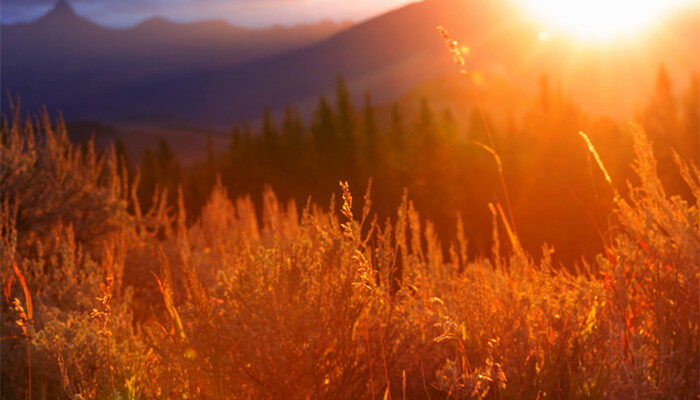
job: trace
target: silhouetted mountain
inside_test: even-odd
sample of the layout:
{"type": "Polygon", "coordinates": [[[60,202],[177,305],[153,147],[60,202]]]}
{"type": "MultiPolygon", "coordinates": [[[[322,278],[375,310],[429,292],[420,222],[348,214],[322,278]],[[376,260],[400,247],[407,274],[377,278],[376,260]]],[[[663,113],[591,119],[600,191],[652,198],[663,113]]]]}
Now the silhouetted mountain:
{"type": "MultiPolygon", "coordinates": [[[[144,67],[139,68],[140,74],[151,78],[95,90],[90,98],[64,97],[59,104],[69,117],[116,119],[150,118],[167,120],[176,119],[202,123],[229,123],[238,119],[258,116],[265,105],[275,109],[291,103],[311,104],[318,94],[328,90],[339,73],[345,76],[357,95],[369,89],[376,101],[389,100],[427,80],[456,70],[443,38],[436,32],[436,26],[443,25],[454,38],[470,48],[466,68],[510,81],[515,85],[536,89],[541,74],[548,74],[553,85],[562,87],[586,108],[616,116],[628,116],[634,108],[634,99],[649,92],[657,66],[663,61],[671,72],[686,79],[689,71],[698,71],[700,63],[694,51],[700,45],[696,9],[633,43],[604,46],[577,46],[562,38],[555,37],[544,43],[537,39],[538,28],[518,9],[508,1],[446,0],[428,0],[408,5],[352,27],[323,41],[298,49],[230,66],[183,74],[179,77],[165,76],[157,68],[169,68],[163,63],[146,64],[157,70],[147,74],[144,67]]],[[[184,46],[181,50],[183,57],[190,57],[193,51],[184,46]]],[[[91,80],[90,76],[83,74],[75,78],[91,80]]]]}
{"type": "Polygon", "coordinates": [[[81,19],[75,12],[73,8],[67,0],[58,0],[53,9],[36,21],[46,25],[54,24],[55,25],[63,25],[69,23],[81,23],[81,19]]]}
{"type": "Polygon", "coordinates": [[[300,47],[330,36],[348,25],[328,22],[290,27],[276,27],[265,29],[250,29],[234,26],[224,21],[210,21],[187,24],[177,23],[160,18],[152,18],[128,29],[113,29],[100,26],[78,15],[66,0],[59,0],[50,12],[33,22],[2,26],[2,88],[20,94],[25,105],[34,106],[45,104],[51,108],[56,107],[70,109],[94,102],[96,98],[109,95],[110,91],[130,85],[139,85],[150,81],[227,67],[243,62],[300,47]]]}

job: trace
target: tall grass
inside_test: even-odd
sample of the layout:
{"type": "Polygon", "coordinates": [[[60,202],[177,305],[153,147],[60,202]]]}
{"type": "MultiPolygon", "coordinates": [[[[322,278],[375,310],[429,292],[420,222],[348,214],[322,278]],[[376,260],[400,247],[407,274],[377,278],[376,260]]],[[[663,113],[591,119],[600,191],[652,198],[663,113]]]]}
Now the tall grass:
{"type": "Polygon", "coordinates": [[[677,157],[678,169],[693,193],[695,204],[667,194],[657,175],[650,143],[641,128],[631,126],[638,182],[616,197],[610,238],[604,254],[577,275],[552,265],[550,247],[543,246],[541,255],[526,255],[500,204],[493,206],[493,256],[469,259],[462,220],[458,218],[455,238],[438,238],[431,222],[422,219],[406,194],[393,219],[381,222],[372,216],[370,190],[358,205],[347,184],[340,184],[339,206],[323,210],[312,204],[282,203],[267,189],[261,211],[247,197],[232,200],[219,183],[197,221],[187,227],[183,201],[173,209],[158,201],[153,210],[143,213],[132,200],[136,185],[117,169],[114,152],[69,144],[61,123],[53,124],[44,113],[40,125],[15,116],[2,125],[2,246],[0,278],[2,286],[2,398],[199,399],[278,398],[282,399],[597,398],[696,398],[699,394],[699,291],[698,282],[700,175],[696,166],[677,157]]]}

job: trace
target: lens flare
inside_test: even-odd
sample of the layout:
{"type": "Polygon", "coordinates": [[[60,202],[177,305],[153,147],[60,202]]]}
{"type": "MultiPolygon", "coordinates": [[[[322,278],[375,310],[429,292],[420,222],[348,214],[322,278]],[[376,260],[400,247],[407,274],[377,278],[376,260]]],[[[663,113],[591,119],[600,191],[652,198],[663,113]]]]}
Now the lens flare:
{"type": "Polygon", "coordinates": [[[530,14],[550,32],[568,33],[582,39],[599,40],[606,40],[626,36],[634,36],[668,13],[684,5],[692,4],[692,0],[519,0],[530,14]]]}

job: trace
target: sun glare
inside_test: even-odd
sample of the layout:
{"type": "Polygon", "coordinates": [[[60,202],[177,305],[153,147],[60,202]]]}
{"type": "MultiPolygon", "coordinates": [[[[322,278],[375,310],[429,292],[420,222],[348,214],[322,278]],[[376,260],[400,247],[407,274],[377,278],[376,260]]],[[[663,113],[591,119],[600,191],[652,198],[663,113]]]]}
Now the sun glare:
{"type": "Polygon", "coordinates": [[[581,39],[590,40],[611,40],[616,38],[633,36],[654,24],[661,16],[693,0],[519,0],[539,23],[543,24],[542,28],[552,32],[571,34],[581,39]]]}

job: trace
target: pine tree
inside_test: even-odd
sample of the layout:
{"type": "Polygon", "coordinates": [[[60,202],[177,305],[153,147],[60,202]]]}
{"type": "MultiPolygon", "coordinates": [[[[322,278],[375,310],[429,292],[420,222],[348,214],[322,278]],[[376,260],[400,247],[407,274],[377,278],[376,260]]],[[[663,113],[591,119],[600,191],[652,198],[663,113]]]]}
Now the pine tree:
{"type": "Polygon", "coordinates": [[[425,98],[420,101],[420,107],[413,126],[411,144],[408,150],[408,155],[406,160],[409,179],[412,181],[414,189],[418,191],[421,195],[425,195],[436,189],[436,171],[439,167],[438,165],[441,161],[437,160],[439,140],[436,127],[434,115],[428,102],[425,98]]]}
{"type": "Polygon", "coordinates": [[[241,161],[241,152],[243,144],[243,134],[241,129],[239,125],[234,125],[229,139],[229,143],[227,152],[226,157],[226,161],[229,168],[235,168],[241,161]]]}
{"type": "Polygon", "coordinates": [[[405,135],[403,121],[400,109],[397,103],[393,103],[391,110],[391,117],[390,140],[391,144],[393,148],[397,151],[402,151],[405,147],[405,135]]]}
{"type": "Polygon", "coordinates": [[[336,83],[336,110],[337,114],[338,128],[342,137],[347,138],[351,137],[355,128],[356,122],[355,111],[352,102],[347,84],[342,76],[338,76],[336,83]]]}
{"type": "Polygon", "coordinates": [[[337,141],[337,137],[335,123],[335,114],[324,96],[320,96],[317,108],[313,120],[311,130],[314,147],[318,159],[336,156],[334,146],[337,141]]]}
{"type": "Polygon", "coordinates": [[[261,160],[265,163],[270,164],[274,164],[278,161],[278,136],[270,110],[266,108],[263,114],[261,141],[262,139],[261,160]]]}
{"type": "Polygon", "coordinates": [[[285,110],[283,119],[282,142],[284,149],[282,152],[285,158],[286,163],[298,166],[300,158],[304,149],[304,128],[301,119],[297,110],[287,107],[285,110]]]}
{"type": "Polygon", "coordinates": [[[253,161],[258,162],[259,160],[255,159],[256,156],[252,130],[249,123],[246,121],[244,121],[241,126],[242,137],[241,148],[241,160],[247,163],[253,161]]]}
{"type": "Polygon", "coordinates": [[[682,144],[682,136],[679,132],[677,101],[673,93],[673,86],[666,67],[662,64],[658,67],[653,95],[642,117],[643,124],[650,138],[653,142],[656,152],[659,174],[673,192],[677,193],[679,188],[684,186],[678,176],[673,158],[672,149],[679,148],[682,144]]]}
{"type": "Polygon", "coordinates": [[[365,105],[363,115],[363,126],[365,149],[365,155],[368,168],[369,167],[371,175],[375,175],[378,161],[380,143],[378,139],[377,127],[374,109],[371,101],[371,97],[369,93],[365,93],[365,105]]]}
{"type": "Polygon", "coordinates": [[[356,134],[357,130],[357,118],[348,87],[342,76],[339,76],[336,82],[336,109],[337,117],[338,141],[334,152],[337,156],[341,170],[341,174],[348,180],[350,173],[356,169],[357,165],[357,139],[356,134]]]}
{"type": "Polygon", "coordinates": [[[690,83],[684,97],[683,106],[683,128],[686,137],[681,146],[678,150],[680,154],[696,162],[700,162],[700,76],[694,73],[690,80],[690,83]]]}
{"type": "Polygon", "coordinates": [[[653,94],[643,116],[644,123],[650,137],[659,143],[664,142],[671,145],[673,141],[671,138],[676,132],[677,120],[677,113],[676,102],[670,77],[665,66],[661,64],[658,69],[653,94]]]}
{"type": "Polygon", "coordinates": [[[419,148],[427,155],[431,155],[438,143],[437,132],[434,115],[427,99],[423,98],[420,103],[420,108],[414,127],[415,136],[417,140],[419,148]]]}

